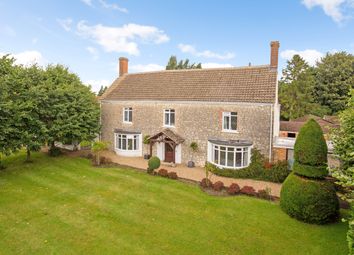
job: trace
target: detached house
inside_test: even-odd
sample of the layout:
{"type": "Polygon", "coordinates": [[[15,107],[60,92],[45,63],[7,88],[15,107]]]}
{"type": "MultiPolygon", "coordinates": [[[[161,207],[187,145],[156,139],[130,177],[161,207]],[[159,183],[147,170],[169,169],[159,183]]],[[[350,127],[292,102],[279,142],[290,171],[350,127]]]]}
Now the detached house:
{"type": "Polygon", "coordinates": [[[121,156],[134,157],[142,157],[145,153],[158,156],[162,161],[185,164],[191,159],[192,153],[189,145],[195,141],[198,145],[198,150],[193,155],[194,162],[198,165],[202,165],[208,161],[218,166],[237,169],[249,166],[252,148],[257,148],[269,159],[273,159],[272,144],[279,131],[279,113],[277,81],[277,74],[279,42],[275,41],[270,43],[270,64],[266,65],[229,68],[178,70],[171,70],[128,74],[128,58],[119,58],[119,76],[100,99],[101,105],[101,118],[102,128],[101,139],[111,142],[111,149],[121,156]],[[143,145],[143,139],[147,134],[150,138],[149,145],[143,145]]]}

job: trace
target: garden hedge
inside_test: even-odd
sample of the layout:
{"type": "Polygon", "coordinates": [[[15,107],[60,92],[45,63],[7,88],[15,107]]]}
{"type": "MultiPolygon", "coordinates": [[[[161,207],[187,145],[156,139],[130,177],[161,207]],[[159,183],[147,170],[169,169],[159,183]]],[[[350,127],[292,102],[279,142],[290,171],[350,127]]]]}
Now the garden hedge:
{"type": "Polygon", "coordinates": [[[338,218],[339,203],[333,184],[325,180],[317,180],[305,178],[292,174],[290,174],[284,183],[281,192],[281,196],[280,205],[283,211],[285,211],[288,215],[304,222],[318,224],[323,224],[331,222],[338,218]]]}

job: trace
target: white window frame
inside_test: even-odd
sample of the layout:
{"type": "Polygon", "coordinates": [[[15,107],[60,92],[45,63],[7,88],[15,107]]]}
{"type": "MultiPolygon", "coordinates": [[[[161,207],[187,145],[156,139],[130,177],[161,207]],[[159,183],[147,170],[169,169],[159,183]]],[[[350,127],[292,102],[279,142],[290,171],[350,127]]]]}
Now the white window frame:
{"type": "Polygon", "coordinates": [[[128,134],[116,133],[115,136],[116,136],[115,143],[115,148],[120,151],[139,151],[140,149],[140,135],[138,134],[128,134]],[[132,144],[132,148],[130,150],[129,147],[129,140],[130,140],[132,144]]]}
{"type": "Polygon", "coordinates": [[[238,131],[238,116],[237,112],[223,112],[222,117],[222,131],[225,132],[237,133],[238,131]],[[232,126],[231,121],[232,117],[236,117],[236,129],[232,129],[232,126]],[[226,129],[225,126],[225,118],[229,118],[228,126],[226,129]]]}
{"type": "Polygon", "coordinates": [[[239,169],[244,168],[249,166],[251,158],[251,150],[252,146],[228,146],[215,144],[211,143],[211,154],[210,163],[211,163],[221,168],[235,169],[239,169]],[[231,152],[231,149],[233,149],[233,166],[229,166],[228,163],[228,152],[232,153],[231,152]],[[236,166],[236,156],[237,154],[241,154],[241,166],[236,166]],[[220,159],[221,151],[226,153],[225,154],[225,164],[220,164],[220,159]],[[216,162],[215,155],[215,150],[217,150],[217,152],[218,158],[216,162]],[[247,152],[247,158],[244,158],[246,154],[247,152]],[[222,147],[226,149],[225,150],[220,148],[222,147]],[[247,160],[247,162],[245,165],[245,160],[247,160]]]}
{"type": "Polygon", "coordinates": [[[170,109],[171,108],[167,109],[164,109],[163,114],[163,126],[166,127],[175,127],[176,121],[176,113],[175,109],[170,109]],[[171,116],[172,112],[174,116],[174,122],[172,126],[171,122],[171,116]],[[169,123],[166,124],[166,114],[169,114],[169,123]]]}
{"type": "Polygon", "coordinates": [[[133,111],[132,107],[124,107],[123,110],[123,123],[132,124],[133,120],[133,111]],[[127,118],[128,120],[126,120],[126,114],[128,114],[128,118],[127,118]],[[130,120],[129,119],[129,117],[131,117],[130,120]]]}

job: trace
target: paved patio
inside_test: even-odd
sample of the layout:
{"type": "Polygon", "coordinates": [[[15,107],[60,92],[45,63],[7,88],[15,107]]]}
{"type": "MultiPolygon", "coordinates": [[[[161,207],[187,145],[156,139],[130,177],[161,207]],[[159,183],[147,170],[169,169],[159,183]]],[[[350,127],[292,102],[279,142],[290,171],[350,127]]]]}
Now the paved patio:
{"type": "MultiPolygon", "coordinates": [[[[261,189],[266,189],[267,187],[271,189],[271,194],[274,196],[280,197],[281,184],[255,180],[249,179],[237,179],[212,175],[211,178],[212,182],[222,181],[226,187],[233,183],[237,183],[241,188],[244,186],[251,186],[257,191],[261,189]]],[[[180,164],[174,167],[167,165],[162,164],[160,168],[166,169],[169,171],[173,171],[177,173],[178,177],[194,181],[201,181],[205,176],[205,172],[204,168],[199,167],[189,168],[184,165],[180,164]]],[[[147,169],[148,164],[146,160],[141,157],[123,157],[118,155],[111,151],[106,151],[101,155],[111,159],[115,163],[141,169],[147,169]]]]}

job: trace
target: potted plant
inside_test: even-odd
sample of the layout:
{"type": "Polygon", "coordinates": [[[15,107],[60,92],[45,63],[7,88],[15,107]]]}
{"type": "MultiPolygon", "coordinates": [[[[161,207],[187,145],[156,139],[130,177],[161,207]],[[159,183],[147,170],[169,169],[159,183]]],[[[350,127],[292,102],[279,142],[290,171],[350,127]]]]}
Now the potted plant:
{"type": "Polygon", "coordinates": [[[198,144],[195,142],[191,142],[190,146],[191,152],[191,159],[192,160],[188,161],[187,166],[191,168],[192,168],[196,165],[195,164],[193,160],[194,153],[198,150],[198,144]]]}
{"type": "MultiPolygon", "coordinates": [[[[147,148],[147,145],[151,142],[149,141],[150,135],[145,135],[143,139],[143,142],[145,146],[143,147],[147,148]]],[[[144,155],[144,159],[148,160],[150,157],[150,155],[147,151],[144,155]]]]}

